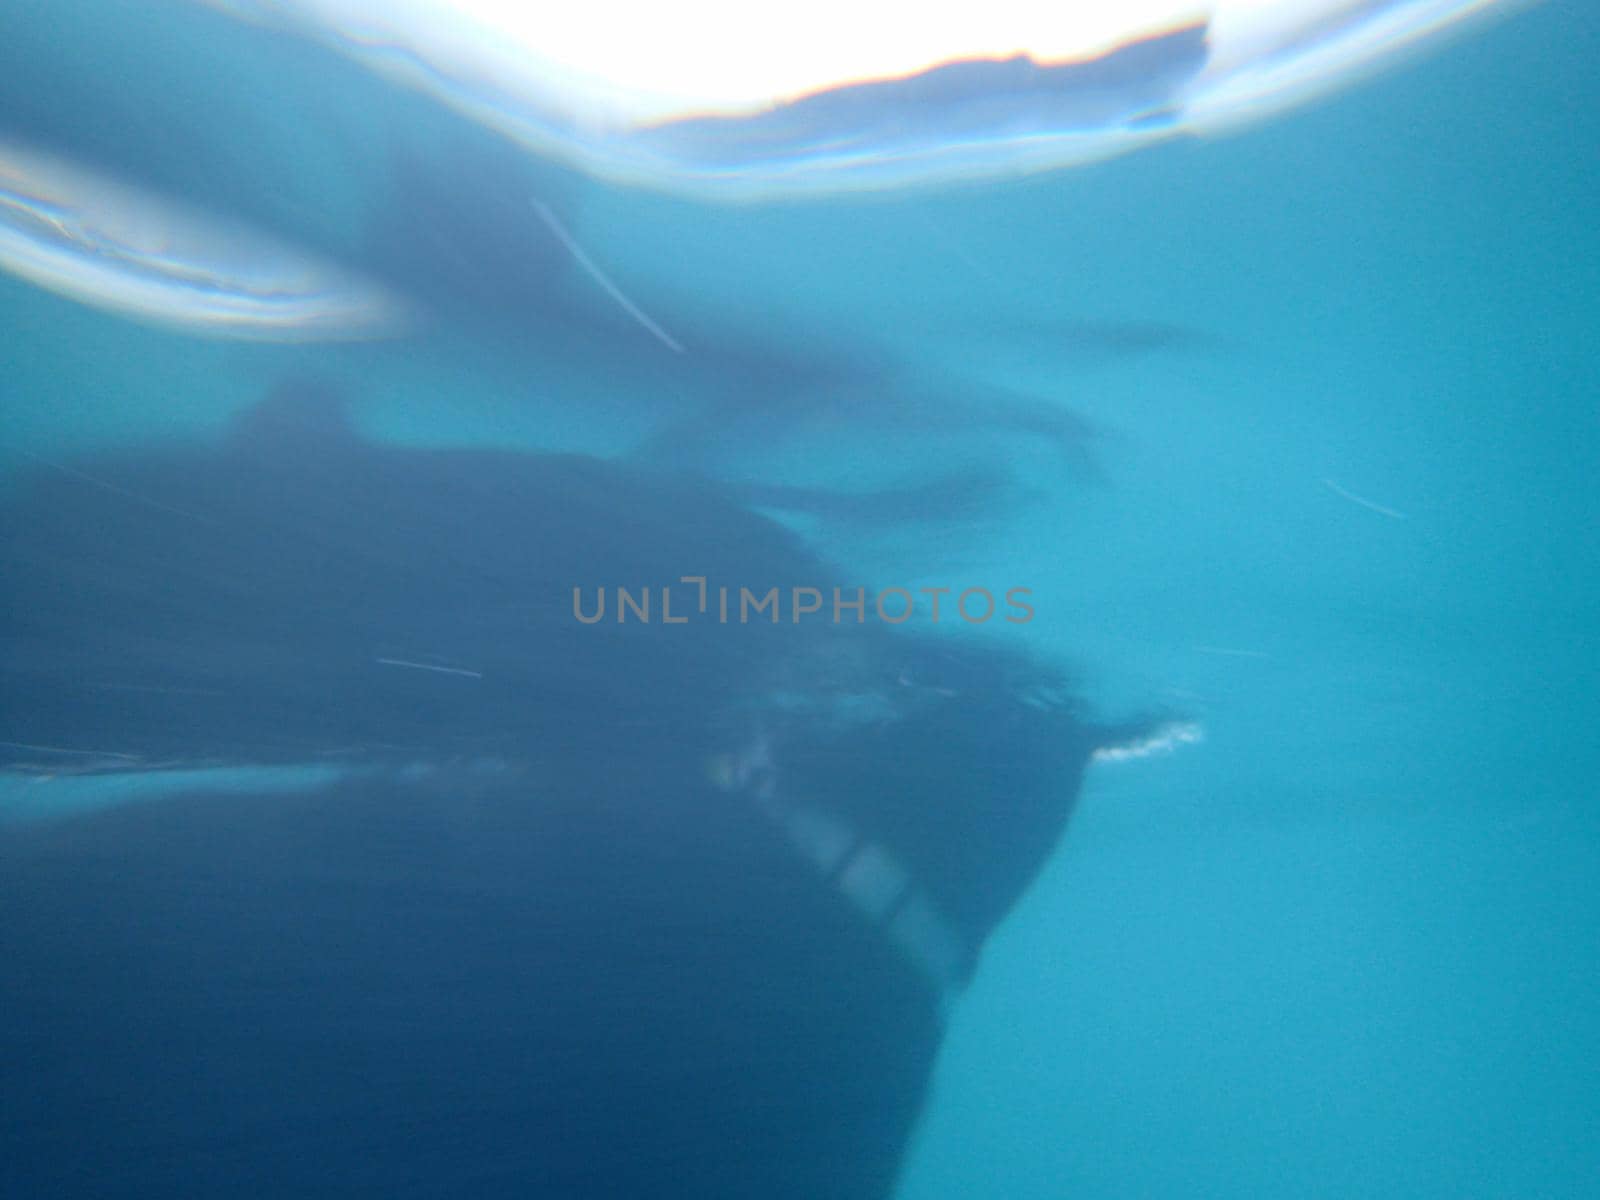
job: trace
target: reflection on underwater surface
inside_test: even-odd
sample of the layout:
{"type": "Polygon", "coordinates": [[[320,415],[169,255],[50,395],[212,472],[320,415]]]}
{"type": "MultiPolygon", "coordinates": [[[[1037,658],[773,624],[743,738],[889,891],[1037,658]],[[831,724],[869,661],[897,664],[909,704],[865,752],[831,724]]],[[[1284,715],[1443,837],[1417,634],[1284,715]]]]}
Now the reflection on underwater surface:
{"type": "Polygon", "coordinates": [[[600,3],[553,21],[493,0],[425,0],[379,15],[357,0],[212,0],[216,8],[317,39],[404,86],[421,90],[520,143],[615,181],[720,198],[776,198],[1000,176],[1081,164],[1151,145],[1172,136],[1241,126],[1335,89],[1475,18],[1514,6],[1505,0],[1145,0],[1111,7],[1000,0],[979,10],[935,9],[898,0],[860,4],[822,0],[796,22],[779,11],[715,0],[690,0],[657,12],[600,3]]]}
{"type": "MultiPolygon", "coordinates": [[[[1240,125],[1316,94],[1504,0],[1378,0],[1330,5],[1317,0],[1214,4],[1198,21],[1192,12],[1128,12],[1120,32],[1067,10],[1027,12],[1020,26],[1055,48],[1044,53],[1027,38],[1001,53],[983,35],[1006,26],[999,13],[944,34],[949,46],[922,64],[783,90],[721,109],[691,99],[721,65],[771,49],[768,38],[733,44],[697,69],[686,60],[697,30],[716,20],[739,27],[733,12],[679,13],[653,57],[688,74],[656,95],[606,64],[602,44],[580,51],[600,62],[567,63],[553,46],[574,22],[541,22],[520,52],[507,53],[507,37],[528,36],[506,12],[449,3],[407,5],[385,15],[338,0],[220,0],[211,7],[240,17],[253,28],[213,29],[184,0],[78,11],[80,48],[65,33],[45,47],[83,61],[129,55],[115,40],[119,19],[210,47],[220,35],[317,91],[338,68],[303,44],[282,45],[255,25],[321,43],[539,154],[605,179],[725,198],[773,198],[981,178],[1079,164],[1188,133],[1240,125]],[[674,85],[686,90],[675,107],[659,108],[674,85]]],[[[318,260],[317,255],[189,209],[177,200],[217,150],[166,163],[109,151],[102,133],[72,128],[71,107],[46,99],[31,80],[47,68],[26,52],[38,33],[24,13],[11,21],[15,70],[0,132],[64,145],[1,144],[0,266],[82,301],[215,334],[309,340],[382,334],[400,318],[392,298],[318,260]],[[58,155],[87,152],[130,174],[124,181],[58,155]]],[[[496,221],[492,237],[505,238],[534,212],[614,300],[672,350],[683,348],[611,284],[561,226],[543,198],[515,187],[495,199],[513,204],[514,219],[496,221]]],[[[147,111],[145,135],[178,142],[164,116],[195,124],[183,108],[167,115],[134,92],[127,99],[147,111]]],[[[238,139],[227,155],[250,153],[247,123],[232,131],[220,112],[204,140],[238,139]]],[[[119,88],[96,78],[88,92],[104,104],[119,88]]],[[[892,58],[904,55],[904,30],[883,45],[892,58]]],[[[202,73],[190,86],[213,98],[215,82],[202,73]]],[[[135,51],[125,75],[136,79],[142,66],[135,51]]]]}
{"type": "Polygon", "coordinates": [[[375,336],[389,330],[400,318],[399,306],[379,290],[284,247],[229,228],[25,148],[0,142],[0,212],[0,265],[29,281],[79,300],[156,322],[168,322],[237,337],[295,340],[375,336]]]}
{"type": "MultiPolygon", "coordinates": [[[[360,71],[337,52],[182,4],[125,2],[0,16],[0,133],[130,193],[251,231],[247,270],[132,220],[134,254],[81,260],[113,272],[158,245],[178,329],[139,325],[0,279],[10,411],[0,505],[3,621],[0,1027],[0,1189],[9,1194],[276,1194],[889,1195],[941,1042],[946,1048],[899,1195],[1589,1195],[1594,1177],[1594,777],[1595,439],[1591,297],[1596,295],[1593,14],[1556,3],[1346,100],[1232,142],[1185,143],[1024,185],[730,209],[594,180],[576,159],[532,157],[473,103],[360,71]],[[751,586],[1030,589],[1027,625],[575,622],[572,587],[654,589],[689,575],[751,586]],[[192,338],[195,297],[320,303],[324,268],[407,310],[400,336],[369,343],[192,338]]],[[[1323,20],[1232,47],[1214,18],[1201,73],[1178,80],[1185,40],[1152,43],[1187,104],[1258,99],[1374,35],[1474,6],[1330,3],[1323,20]]],[[[1102,148],[1120,144],[1136,102],[1110,111],[1102,148]]],[[[1095,79],[1127,39],[1078,55],[1095,79]]]]}

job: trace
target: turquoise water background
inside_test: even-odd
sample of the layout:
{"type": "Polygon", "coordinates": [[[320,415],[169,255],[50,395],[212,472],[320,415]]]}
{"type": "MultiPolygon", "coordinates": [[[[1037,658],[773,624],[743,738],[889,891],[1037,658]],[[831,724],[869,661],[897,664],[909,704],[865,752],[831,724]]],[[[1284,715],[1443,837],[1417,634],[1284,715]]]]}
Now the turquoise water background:
{"type": "MultiPolygon", "coordinates": [[[[931,196],[712,212],[677,202],[605,193],[585,213],[585,236],[638,282],[675,281],[713,308],[746,302],[862,328],[911,357],[1058,396],[1095,425],[1100,477],[1022,515],[1001,538],[855,568],[884,585],[951,575],[1035,589],[1039,614],[1027,634],[1077,663],[1107,709],[1163,704],[1199,717],[1206,741],[1158,759],[1097,766],[1061,853],[994,942],[955,1023],[901,1197],[1600,1196],[1600,812],[1597,808],[1600,398],[1600,10],[1574,0],[1524,12],[1333,100],[1232,139],[1177,144],[1076,172],[931,196]],[[1186,331],[1180,345],[1134,358],[1095,356],[1058,338],[1073,319],[1142,320],[1186,331]]],[[[304,364],[365,381],[366,420],[396,437],[615,448],[616,427],[577,408],[505,403],[531,386],[512,363],[356,350],[305,351],[196,342],[123,324],[4,281],[0,295],[13,349],[14,443],[47,451],[212,428],[259,395],[262,378],[304,364]]],[[[892,445],[838,451],[893,458],[892,445]]]]}
{"type": "Polygon", "coordinates": [[[1100,379],[1085,398],[1118,433],[1113,487],[1030,547],[1072,614],[1063,623],[1106,675],[1180,689],[1203,704],[1208,741],[1164,761],[1099,767],[1057,861],[995,942],[952,1038],[903,1197],[1587,1196],[1600,1194],[1600,823],[1596,806],[1600,503],[1600,221],[1600,12],[1564,3],[1529,12],[1407,70],[1240,139],[1178,148],[1020,190],[980,253],[1024,292],[1049,288],[1046,243],[1072,264],[1057,285],[1217,331],[1227,342],[1202,362],[1100,379]],[[1323,480],[1406,515],[1395,520],[1340,497],[1323,480]]]}

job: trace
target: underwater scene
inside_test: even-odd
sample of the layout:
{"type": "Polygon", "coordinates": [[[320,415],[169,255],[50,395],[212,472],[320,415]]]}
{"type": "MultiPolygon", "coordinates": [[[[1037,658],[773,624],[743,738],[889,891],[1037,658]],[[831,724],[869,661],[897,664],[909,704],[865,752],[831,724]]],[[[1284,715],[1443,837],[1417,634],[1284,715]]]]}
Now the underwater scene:
{"type": "Polygon", "coordinates": [[[889,0],[651,5],[605,0],[568,13],[490,0],[6,0],[0,19],[0,1198],[273,1197],[872,1200],[1254,1197],[1595,1197],[1600,1186],[1600,200],[1600,10],[1584,0],[1134,0],[1112,6],[997,0],[970,12],[889,0]]]}

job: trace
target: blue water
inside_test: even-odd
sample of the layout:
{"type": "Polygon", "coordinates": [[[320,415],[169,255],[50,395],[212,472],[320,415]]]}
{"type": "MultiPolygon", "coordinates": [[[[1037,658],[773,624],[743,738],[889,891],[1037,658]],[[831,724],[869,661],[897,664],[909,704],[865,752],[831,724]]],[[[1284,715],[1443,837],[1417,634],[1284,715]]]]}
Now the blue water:
{"type": "Polygon", "coordinates": [[[1600,1187],[1595,1129],[1600,1053],[1600,824],[1595,807],[1600,529],[1600,362],[1591,333],[1600,300],[1600,98],[1592,66],[1600,35],[1593,9],[1566,3],[1524,15],[1406,72],[1239,140],[1183,148],[952,207],[1018,304],[1072,292],[1218,331],[1226,343],[1202,360],[1098,377],[1075,399],[1118,430],[1113,487],[1064,520],[1033,528],[1028,549],[1070,613],[1060,627],[1108,678],[1182,690],[1204,706],[1209,741],[1168,760],[1100,771],[1052,868],[995,943],[953,1036],[903,1196],[1584,1196],[1600,1187]],[[1406,515],[1394,520],[1336,495],[1322,479],[1406,515]]]}
{"type": "MultiPolygon", "coordinates": [[[[1600,355],[1592,332],[1600,318],[1600,16],[1575,0],[1527,11],[1335,99],[1224,141],[1186,142],[1076,172],[923,196],[728,210],[609,192],[584,208],[584,237],[644,292],[673,288],[711,312],[748,309],[866,331],[906,359],[1057,397],[1094,426],[1095,478],[1050,485],[1050,500],[983,536],[882,546],[845,535],[827,547],[867,581],[904,586],[953,577],[1034,589],[1039,613],[1026,636],[1077,664],[1094,699],[1109,712],[1160,706],[1196,716],[1206,739],[1164,757],[1096,766],[1062,848],[992,943],[951,1027],[934,1087],[900,1197],[1581,1196],[1600,1194],[1600,819],[1595,806],[1600,616],[1600,355]],[[1185,332],[1172,346],[1134,356],[1099,354],[1060,336],[1078,319],[1138,320],[1185,332]]],[[[459,348],[302,350],[198,341],[126,324],[1,280],[9,440],[41,454],[210,431],[258,397],[262,379],[306,366],[361,385],[361,420],[369,431],[408,442],[618,449],[628,430],[574,378],[527,379],[521,365],[459,348]]],[[[846,432],[810,471],[853,478],[895,459],[894,443],[846,432]]]]}

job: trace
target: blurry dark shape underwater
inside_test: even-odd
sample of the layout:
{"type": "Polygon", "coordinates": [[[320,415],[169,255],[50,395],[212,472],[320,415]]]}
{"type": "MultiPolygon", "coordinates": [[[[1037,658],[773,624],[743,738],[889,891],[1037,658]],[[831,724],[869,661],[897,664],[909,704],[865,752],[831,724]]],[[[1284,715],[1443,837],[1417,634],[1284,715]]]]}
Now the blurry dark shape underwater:
{"type": "Polygon", "coordinates": [[[930,520],[970,523],[1000,516],[1020,502],[1014,479],[1002,471],[974,469],[872,491],[848,492],[842,490],[755,482],[731,487],[730,491],[750,507],[817,516],[848,526],[903,527],[930,520]]]}
{"type": "MultiPolygon", "coordinates": [[[[1004,474],[1009,456],[992,443],[1024,439],[1054,453],[1064,473],[1078,477],[1093,471],[1090,426],[1062,401],[969,378],[955,370],[921,371],[859,333],[799,323],[760,311],[708,311],[701,305],[650,297],[641,307],[585,272],[593,266],[555,215],[541,222],[534,213],[575,204],[558,175],[501,144],[439,146],[399,155],[360,261],[363,270],[384,281],[439,324],[475,341],[497,343],[528,364],[531,377],[555,361],[612,396],[624,396],[646,414],[648,429],[632,456],[653,466],[759,487],[764,454],[797,445],[822,453],[892,435],[903,441],[961,434],[978,462],[941,463],[951,477],[1004,474]]],[[[1127,323],[1094,327],[1097,348],[1134,354],[1164,348],[1179,338],[1163,325],[1127,323]]],[[[924,492],[929,517],[955,516],[936,488],[924,492]]],[[[541,403],[560,404],[560,397],[541,393],[541,403]]],[[[963,489],[949,495],[959,505],[968,493],[963,489]]]]}
{"type": "Polygon", "coordinates": [[[1145,728],[1098,728],[1079,713],[1060,675],[1014,650],[868,623],[577,622],[573,587],[657,587],[691,574],[734,586],[829,589],[838,581],[795,537],[713,488],[575,456],[395,449],[361,439],[325,391],[286,386],[217,445],[154,446],[86,461],[32,463],[0,511],[0,572],[6,577],[0,750],[10,771],[60,771],[335,766],[334,776],[293,791],[218,790],[214,778],[118,809],[0,832],[0,1058],[0,1188],[7,1196],[275,1196],[886,1197],[939,1043],[942,1013],[970,973],[984,939],[1052,851],[1094,750],[1145,728]]]}

